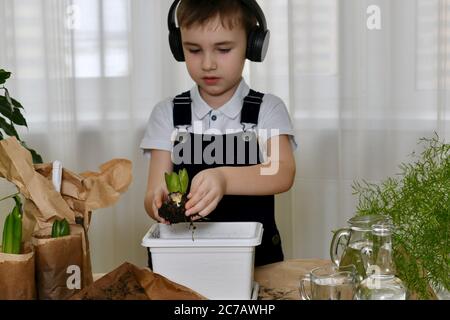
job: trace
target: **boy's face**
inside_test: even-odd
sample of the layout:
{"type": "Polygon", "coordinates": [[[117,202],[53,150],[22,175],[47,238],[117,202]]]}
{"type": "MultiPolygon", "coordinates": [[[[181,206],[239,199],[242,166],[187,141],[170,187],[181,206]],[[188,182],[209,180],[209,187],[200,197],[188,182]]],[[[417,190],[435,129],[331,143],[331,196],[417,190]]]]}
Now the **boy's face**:
{"type": "Polygon", "coordinates": [[[229,95],[230,99],[241,79],[246,56],[247,35],[245,30],[241,24],[235,24],[233,28],[229,29],[222,26],[220,18],[216,17],[208,22],[204,25],[195,24],[189,28],[181,28],[183,47],[187,69],[192,79],[199,85],[201,93],[211,96],[229,95]]]}

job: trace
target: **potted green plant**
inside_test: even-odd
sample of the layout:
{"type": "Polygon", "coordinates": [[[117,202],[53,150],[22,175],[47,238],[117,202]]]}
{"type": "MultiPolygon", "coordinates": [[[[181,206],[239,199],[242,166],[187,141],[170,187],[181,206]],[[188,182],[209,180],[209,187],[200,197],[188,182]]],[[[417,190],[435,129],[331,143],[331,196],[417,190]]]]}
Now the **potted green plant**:
{"type": "Polygon", "coordinates": [[[188,173],[186,169],[181,169],[178,174],[175,172],[169,173],[165,173],[165,180],[167,188],[169,193],[168,198],[164,202],[161,207],[158,211],[160,216],[167,220],[168,222],[173,223],[187,222],[191,220],[185,215],[185,205],[187,201],[187,192],[189,181],[188,173]]]}
{"type": "MultiPolygon", "coordinates": [[[[3,225],[2,236],[2,240],[0,248],[0,287],[0,300],[5,299],[33,299],[36,297],[35,280],[35,257],[33,247],[28,243],[24,243],[22,237],[22,222],[23,212],[22,203],[18,193],[16,193],[0,199],[0,201],[14,197],[15,205],[11,212],[7,215],[3,225]]],[[[10,78],[11,73],[0,68],[0,141],[7,137],[15,137],[24,147],[30,151],[34,163],[42,163],[42,157],[34,150],[28,147],[24,141],[20,138],[15,126],[24,126],[28,128],[26,120],[22,114],[24,108],[18,101],[11,97],[8,90],[5,86],[6,81],[10,78]]]]}
{"type": "Polygon", "coordinates": [[[11,97],[8,90],[5,86],[6,81],[10,78],[11,74],[12,73],[0,68],[0,89],[3,90],[3,95],[0,95],[0,129],[3,131],[0,131],[0,140],[4,139],[5,135],[10,137],[15,136],[21,143],[24,147],[30,151],[34,163],[42,163],[42,157],[34,150],[28,147],[24,141],[20,137],[14,125],[28,127],[26,120],[22,114],[23,107],[18,101],[11,97]]]}
{"type": "Polygon", "coordinates": [[[436,133],[433,138],[421,138],[418,143],[424,144],[423,150],[417,155],[414,151],[411,155],[414,161],[400,164],[400,173],[395,177],[390,177],[378,184],[370,183],[366,181],[354,182],[352,186],[354,194],[358,196],[357,215],[381,214],[389,218],[393,223],[395,230],[393,237],[394,260],[398,276],[406,285],[409,291],[421,299],[428,299],[434,296],[436,288],[450,290],[450,144],[441,141],[436,133]]]}
{"type": "MultiPolygon", "coordinates": [[[[24,126],[28,128],[26,120],[22,114],[23,107],[18,101],[11,97],[8,90],[5,86],[6,81],[10,78],[11,73],[3,69],[0,69],[0,90],[3,90],[3,95],[0,95],[0,140],[3,140],[7,136],[16,138],[24,147],[30,151],[34,163],[42,163],[42,157],[34,150],[27,147],[26,143],[22,141],[15,127],[16,126],[24,126]]],[[[14,198],[16,204],[11,213],[7,215],[4,224],[2,242],[3,252],[8,253],[19,254],[22,240],[22,206],[19,193],[15,193],[0,200],[1,201],[10,198],[14,198]]]]}

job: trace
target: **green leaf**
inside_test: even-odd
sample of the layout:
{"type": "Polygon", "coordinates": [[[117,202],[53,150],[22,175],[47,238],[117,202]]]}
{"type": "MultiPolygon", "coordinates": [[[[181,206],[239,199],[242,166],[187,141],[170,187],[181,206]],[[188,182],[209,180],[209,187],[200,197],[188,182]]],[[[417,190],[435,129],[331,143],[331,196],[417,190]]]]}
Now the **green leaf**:
{"type": "Polygon", "coordinates": [[[13,245],[13,226],[14,228],[13,219],[12,213],[8,214],[6,218],[3,232],[5,233],[4,241],[2,247],[4,253],[12,253],[13,245]]]}
{"type": "Polygon", "coordinates": [[[32,159],[34,164],[41,164],[43,163],[43,159],[42,159],[41,155],[38,154],[35,150],[27,148],[31,153],[32,155],[32,159]]]}
{"type": "Polygon", "coordinates": [[[11,109],[12,111],[14,108],[14,106],[8,90],[4,86],[3,88],[5,92],[5,97],[7,102],[11,109]]]}
{"type": "Polygon", "coordinates": [[[0,113],[10,120],[15,124],[27,127],[27,123],[21,112],[19,108],[14,106],[12,114],[11,112],[11,108],[5,97],[1,96],[0,97],[0,113]]]}
{"type": "Polygon", "coordinates": [[[14,136],[19,140],[20,140],[19,136],[14,126],[9,123],[2,117],[0,117],[0,129],[2,129],[7,135],[11,137],[14,136]]]}
{"type": "Polygon", "coordinates": [[[60,222],[59,220],[55,219],[55,221],[54,221],[52,226],[51,237],[54,238],[58,237],[60,228],[59,226],[60,222]]]}
{"type": "Polygon", "coordinates": [[[8,78],[10,78],[11,72],[7,72],[6,70],[2,69],[0,69],[0,85],[5,83],[8,78]]]}
{"type": "Polygon", "coordinates": [[[14,106],[14,107],[22,109],[23,109],[25,108],[21,105],[22,104],[13,98],[11,98],[12,102],[14,106]]]}
{"type": "Polygon", "coordinates": [[[10,118],[11,121],[16,124],[22,126],[28,127],[26,120],[19,109],[18,108],[14,108],[14,110],[10,118]]]}
{"type": "Polygon", "coordinates": [[[181,192],[181,189],[180,183],[177,173],[173,172],[170,174],[165,173],[165,177],[166,183],[169,193],[181,192]]]}
{"type": "Polygon", "coordinates": [[[60,232],[58,236],[61,237],[65,236],[70,235],[70,227],[68,221],[64,218],[60,223],[60,232]]]}
{"type": "Polygon", "coordinates": [[[166,172],[165,175],[165,180],[167,188],[170,194],[170,187],[169,189],[170,183],[170,174],[166,172]]]}
{"type": "Polygon", "coordinates": [[[22,229],[23,225],[22,220],[22,216],[20,213],[20,208],[17,206],[15,206],[12,213],[13,219],[13,236],[12,253],[15,254],[20,254],[21,245],[22,241],[22,229]]]}
{"type": "Polygon", "coordinates": [[[17,209],[18,208],[20,214],[22,214],[22,202],[20,197],[17,193],[15,196],[14,194],[14,198],[13,196],[17,209]]]}
{"type": "Polygon", "coordinates": [[[41,155],[40,155],[33,149],[29,148],[25,142],[23,141],[21,141],[22,146],[26,148],[31,153],[33,162],[34,164],[38,164],[43,163],[43,159],[42,159],[41,155]]]}
{"type": "Polygon", "coordinates": [[[179,171],[179,177],[180,183],[181,193],[184,194],[187,192],[188,185],[189,183],[189,179],[187,170],[184,167],[183,169],[179,171]]]}

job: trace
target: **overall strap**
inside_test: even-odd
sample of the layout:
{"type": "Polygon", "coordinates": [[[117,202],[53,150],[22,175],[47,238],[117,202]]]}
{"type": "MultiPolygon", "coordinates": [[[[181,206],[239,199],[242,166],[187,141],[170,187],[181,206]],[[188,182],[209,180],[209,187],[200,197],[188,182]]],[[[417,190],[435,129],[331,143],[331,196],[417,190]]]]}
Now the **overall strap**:
{"type": "Polygon", "coordinates": [[[174,127],[176,128],[180,126],[189,126],[192,124],[191,105],[192,101],[190,95],[190,90],[176,96],[173,100],[173,117],[174,127]]]}
{"type": "Polygon", "coordinates": [[[244,99],[243,105],[241,113],[241,124],[253,124],[254,126],[258,124],[258,119],[261,103],[262,105],[264,94],[250,89],[249,93],[244,99]]]}

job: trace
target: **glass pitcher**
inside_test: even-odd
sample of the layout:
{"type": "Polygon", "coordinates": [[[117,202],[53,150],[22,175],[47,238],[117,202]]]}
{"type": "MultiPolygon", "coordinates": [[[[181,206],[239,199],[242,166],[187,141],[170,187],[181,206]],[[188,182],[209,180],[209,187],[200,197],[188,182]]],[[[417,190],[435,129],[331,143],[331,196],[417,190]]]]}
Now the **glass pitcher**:
{"type": "Polygon", "coordinates": [[[380,215],[367,215],[365,216],[357,216],[350,219],[347,222],[349,226],[348,228],[339,229],[334,235],[330,247],[330,256],[332,261],[338,266],[342,266],[355,265],[358,279],[361,282],[366,276],[366,270],[368,266],[369,258],[372,248],[372,237],[371,233],[372,229],[372,225],[382,222],[385,218],[380,215]],[[343,251],[338,249],[343,246],[343,251]]]}
{"type": "Polygon", "coordinates": [[[389,224],[376,224],[372,226],[373,244],[373,250],[369,268],[367,270],[368,277],[361,282],[357,289],[356,296],[356,300],[405,300],[407,291],[401,279],[396,277],[395,266],[393,259],[392,244],[392,239],[391,235],[393,231],[393,227],[389,224]]]}

